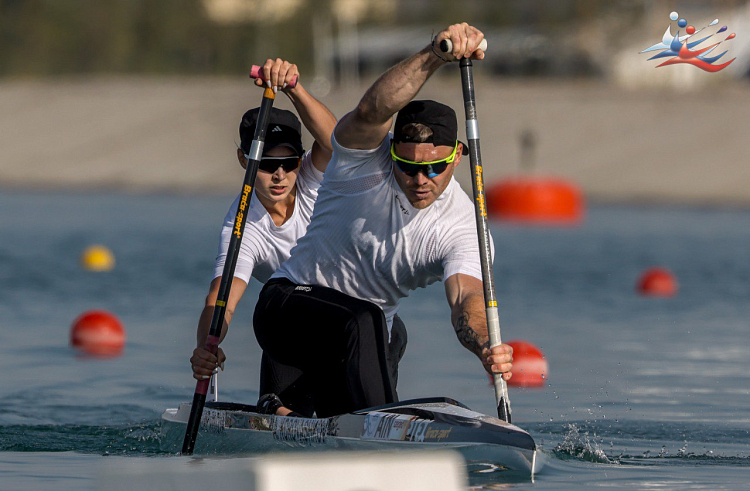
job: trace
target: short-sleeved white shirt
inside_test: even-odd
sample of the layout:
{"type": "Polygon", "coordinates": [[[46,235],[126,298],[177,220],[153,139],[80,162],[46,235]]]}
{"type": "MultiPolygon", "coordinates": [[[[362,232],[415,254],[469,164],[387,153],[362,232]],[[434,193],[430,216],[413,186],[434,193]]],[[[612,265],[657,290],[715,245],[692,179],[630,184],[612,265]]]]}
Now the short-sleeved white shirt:
{"type": "Polygon", "coordinates": [[[413,207],[397,183],[389,150],[390,134],[377,149],[359,150],[343,148],[332,135],[334,152],[321,187],[312,220],[304,237],[300,238],[290,257],[272,277],[284,277],[297,284],[329,287],[354,297],[375,303],[383,309],[390,327],[401,298],[408,296],[410,291],[460,273],[482,279],[473,203],[453,177],[445,190],[432,205],[420,210],[413,207]]]}
{"type": "MultiPolygon", "coordinates": [[[[291,217],[281,226],[276,226],[268,212],[253,192],[234,275],[248,284],[251,276],[264,284],[284,261],[289,258],[291,249],[304,234],[310,221],[320,185],[324,174],[313,166],[310,150],[303,156],[296,183],[297,187],[294,210],[291,217]]],[[[220,239],[219,249],[214,268],[214,279],[222,275],[232,233],[240,195],[237,196],[225,217],[220,239]]]]}

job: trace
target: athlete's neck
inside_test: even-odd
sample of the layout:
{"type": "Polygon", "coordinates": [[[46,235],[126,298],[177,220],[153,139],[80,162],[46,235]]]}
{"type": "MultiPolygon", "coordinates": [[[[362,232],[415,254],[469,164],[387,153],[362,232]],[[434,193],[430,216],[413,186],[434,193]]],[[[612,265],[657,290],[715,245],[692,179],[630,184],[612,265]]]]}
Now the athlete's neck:
{"type": "Polygon", "coordinates": [[[289,220],[293,214],[296,200],[296,193],[297,189],[296,185],[283,201],[273,201],[259,194],[256,195],[261,203],[267,211],[276,226],[281,226],[289,220]]]}

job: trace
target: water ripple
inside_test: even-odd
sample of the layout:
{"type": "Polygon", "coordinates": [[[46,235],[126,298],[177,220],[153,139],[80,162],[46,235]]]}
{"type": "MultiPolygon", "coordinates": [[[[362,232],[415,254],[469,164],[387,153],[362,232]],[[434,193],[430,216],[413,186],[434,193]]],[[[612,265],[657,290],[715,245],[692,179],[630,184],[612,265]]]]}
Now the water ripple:
{"type": "Polygon", "coordinates": [[[148,421],[139,424],[111,426],[61,425],[13,425],[0,427],[0,451],[19,452],[61,452],[72,451],[83,453],[106,455],[114,454],[123,455],[152,455],[164,453],[159,450],[159,421],[148,421]]]}

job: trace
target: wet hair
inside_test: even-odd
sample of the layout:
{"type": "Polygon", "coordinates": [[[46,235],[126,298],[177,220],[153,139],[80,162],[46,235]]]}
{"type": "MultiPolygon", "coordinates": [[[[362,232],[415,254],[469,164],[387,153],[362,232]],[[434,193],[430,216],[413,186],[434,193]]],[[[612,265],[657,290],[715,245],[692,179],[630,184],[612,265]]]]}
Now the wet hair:
{"type": "Polygon", "coordinates": [[[432,141],[433,131],[430,127],[420,123],[408,123],[403,125],[400,130],[402,142],[423,143],[430,142],[432,141]]]}

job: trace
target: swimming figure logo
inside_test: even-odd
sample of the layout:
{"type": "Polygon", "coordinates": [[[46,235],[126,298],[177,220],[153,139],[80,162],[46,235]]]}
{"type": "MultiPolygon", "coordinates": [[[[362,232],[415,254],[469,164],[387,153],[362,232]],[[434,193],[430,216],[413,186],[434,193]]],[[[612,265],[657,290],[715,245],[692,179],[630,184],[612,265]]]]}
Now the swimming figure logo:
{"type": "MultiPolygon", "coordinates": [[[[681,36],[678,28],[676,36],[671,35],[671,26],[668,26],[661,42],[654,45],[640,52],[642,53],[661,50],[663,51],[648,59],[651,60],[671,56],[672,58],[662,63],[657,67],[685,63],[690,64],[708,72],[717,72],[725,68],[737,58],[734,58],[724,63],[718,65],[712,64],[728,52],[727,51],[715,56],[710,57],[706,56],[713,51],[722,41],[701,49],[690,50],[705,41],[714,35],[719,34],[727,30],[727,26],[723,26],[715,33],[693,42],[687,42],[691,37],[708,28],[718,24],[717,18],[707,26],[697,30],[691,25],[689,26],[684,18],[679,18],[678,12],[672,12],[669,17],[673,21],[678,20],[678,26],[685,29],[686,35],[681,36]]],[[[735,36],[735,32],[726,37],[724,41],[732,40],[735,36]]]]}

